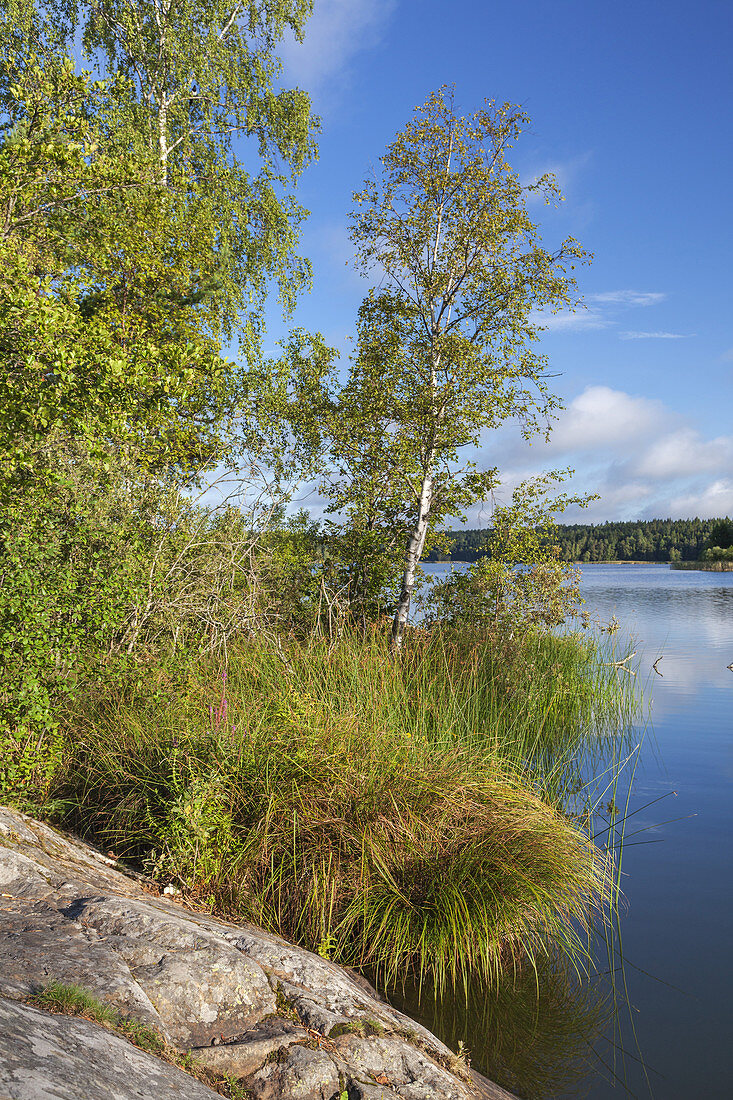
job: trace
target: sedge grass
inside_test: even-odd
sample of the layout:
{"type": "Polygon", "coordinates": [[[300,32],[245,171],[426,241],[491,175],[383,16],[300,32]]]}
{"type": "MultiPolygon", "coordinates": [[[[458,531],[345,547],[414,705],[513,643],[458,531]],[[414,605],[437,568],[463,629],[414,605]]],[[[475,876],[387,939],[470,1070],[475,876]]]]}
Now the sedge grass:
{"type": "Polygon", "coordinates": [[[339,646],[311,645],[292,649],[284,662],[261,645],[245,644],[232,651],[226,671],[201,664],[174,688],[163,681],[117,693],[92,691],[80,695],[66,717],[66,749],[52,796],[63,820],[127,858],[144,863],[161,881],[173,881],[186,895],[229,917],[244,918],[351,965],[372,968],[387,984],[407,973],[425,977],[438,989],[476,977],[493,983],[508,961],[559,948],[578,963],[584,951],[581,933],[607,901],[611,882],[607,857],[562,809],[559,792],[578,744],[620,708],[618,695],[594,696],[588,670],[603,679],[589,647],[563,639],[530,639],[511,651],[418,635],[398,663],[385,660],[384,638],[346,638],[339,646]]]}

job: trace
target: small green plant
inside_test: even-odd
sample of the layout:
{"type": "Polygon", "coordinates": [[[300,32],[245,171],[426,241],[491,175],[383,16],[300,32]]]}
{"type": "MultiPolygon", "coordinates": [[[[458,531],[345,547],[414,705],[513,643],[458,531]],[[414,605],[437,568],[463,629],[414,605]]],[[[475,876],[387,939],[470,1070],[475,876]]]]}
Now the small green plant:
{"type": "Polygon", "coordinates": [[[458,1074],[464,1076],[468,1076],[471,1063],[470,1052],[461,1038],[458,1043],[458,1047],[451,1064],[454,1071],[458,1074]]]}
{"type": "Polygon", "coordinates": [[[282,984],[278,981],[276,989],[276,1011],[278,1016],[285,1018],[300,1024],[300,1017],[295,1006],[285,993],[282,984]]]}
{"type": "Polygon", "coordinates": [[[106,1026],[117,1027],[120,1019],[118,1012],[78,985],[65,985],[54,982],[30,998],[29,1003],[47,1011],[63,1014],[81,1016],[106,1026]]]}
{"type": "Polygon", "coordinates": [[[331,960],[338,947],[338,938],[332,933],[324,936],[319,942],[317,946],[317,954],[322,958],[326,960],[331,960]]]}
{"type": "Polygon", "coordinates": [[[327,1035],[331,1039],[348,1034],[356,1034],[362,1037],[382,1036],[385,1032],[385,1027],[377,1020],[371,1017],[365,1017],[351,1020],[336,1024],[327,1035]]]}
{"type": "Polygon", "coordinates": [[[131,1018],[125,1017],[115,1008],[104,1003],[88,991],[77,985],[66,985],[54,982],[28,999],[28,1003],[49,1012],[83,1017],[113,1031],[140,1049],[159,1058],[199,1079],[220,1095],[233,1100],[246,1100],[251,1094],[238,1080],[230,1075],[219,1074],[196,1060],[190,1053],[181,1052],[169,1046],[155,1029],[131,1018]]]}
{"type": "Polygon", "coordinates": [[[63,739],[59,732],[57,724],[44,726],[42,721],[35,726],[24,725],[16,728],[10,727],[0,728],[0,801],[19,805],[24,808],[34,808],[44,803],[55,772],[62,760],[63,739]]]}

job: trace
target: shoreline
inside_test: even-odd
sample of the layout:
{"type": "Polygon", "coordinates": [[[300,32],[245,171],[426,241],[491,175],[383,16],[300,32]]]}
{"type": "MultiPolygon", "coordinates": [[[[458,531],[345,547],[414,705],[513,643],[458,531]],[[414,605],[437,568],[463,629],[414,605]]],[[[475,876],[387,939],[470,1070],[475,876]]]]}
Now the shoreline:
{"type": "MultiPolygon", "coordinates": [[[[611,559],[590,562],[574,561],[563,562],[563,564],[580,567],[584,567],[592,565],[635,565],[646,566],[665,565],[676,566],[680,565],[684,568],[691,567],[698,564],[693,562],[674,563],[670,561],[640,561],[628,559],[611,559]]],[[[479,559],[452,558],[447,560],[433,561],[424,561],[423,566],[462,564],[475,564],[479,559]]]]}
{"type": "Polygon", "coordinates": [[[707,562],[679,562],[671,563],[671,568],[677,570],[692,570],[712,572],[733,572],[733,562],[729,561],[711,561],[707,562]]]}
{"type": "Polygon", "coordinates": [[[516,1096],[470,1068],[469,1062],[422,1025],[381,999],[368,983],[343,967],[251,924],[217,918],[156,891],[154,882],[131,877],[113,856],[5,805],[0,808],[0,867],[5,891],[8,933],[0,951],[0,1096],[46,1096],[50,1085],[54,1095],[139,1097],[155,1095],[163,1100],[216,1100],[217,1095],[309,1100],[346,1095],[363,1098],[382,1095],[381,1084],[395,1100],[516,1100],[516,1096]],[[64,1014],[40,1010],[34,999],[44,991],[71,992],[106,1016],[64,1014]],[[132,1020],[148,1045],[129,1043],[130,1030],[113,1032],[119,1017],[132,1020]]]}

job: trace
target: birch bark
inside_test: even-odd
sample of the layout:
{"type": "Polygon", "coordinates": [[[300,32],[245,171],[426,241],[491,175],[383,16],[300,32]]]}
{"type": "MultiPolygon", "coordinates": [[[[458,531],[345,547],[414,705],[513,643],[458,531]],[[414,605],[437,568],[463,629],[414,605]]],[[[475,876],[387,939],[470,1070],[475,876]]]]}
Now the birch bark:
{"type": "MultiPolygon", "coordinates": [[[[406,549],[405,562],[400,595],[393,622],[391,647],[394,654],[401,649],[405,626],[408,620],[412,594],[428,531],[433,499],[434,470],[436,454],[434,444],[440,417],[437,392],[439,357],[435,350],[440,334],[441,325],[436,315],[434,302],[430,302],[430,338],[432,346],[432,357],[430,377],[432,426],[431,427],[432,441],[427,449],[424,470],[418,502],[417,520],[406,549]]],[[[432,273],[436,270],[440,247],[446,198],[450,177],[453,149],[453,127],[450,127],[441,200],[438,207],[436,225],[432,250],[432,273]]]]}
{"type": "Polygon", "coordinates": [[[423,478],[419,500],[418,519],[409,541],[405,557],[405,565],[400,596],[394,618],[392,630],[392,651],[397,652],[401,648],[405,626],[408,620],[411,599],[417,571],[422,555],[427,534],[433,495],[433,475],[432,470],[433,458],[430,459],[430,469],[423,478]]]}

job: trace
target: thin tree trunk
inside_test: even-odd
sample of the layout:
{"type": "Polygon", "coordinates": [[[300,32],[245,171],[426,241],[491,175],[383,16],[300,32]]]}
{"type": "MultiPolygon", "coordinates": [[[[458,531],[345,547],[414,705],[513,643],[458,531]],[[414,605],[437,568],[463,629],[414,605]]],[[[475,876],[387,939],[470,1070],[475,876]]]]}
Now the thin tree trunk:
{"type": "MultiPolygon", "coordinates": [[[[432,421],[432,439],[428,446],[425,461],[425,470],[420,491],[417,522],[412,532],[405,555],[405,565],[400,596],[393,621],[391,644],[391,653],[396,654],[401,648],[405,626],[407,622],[417,569],[422,557],[433,501],[433,491],[436,430],[443,417],[443,410],[438,407],[437,394],[438,383],[437,376],[441,355],[435,350],[440,327],[435,311],[431,304],[430,332],[433,347],[431,369],[432,421]]],[[[439,207],[432,256],[432,270],[434,271],[437,261],[442,232],[446,192],[444,188],[439,207]]],[[[449,181],[453,149],[453,130],[451,126],[445,169],[446,189],[449,181]]]]}
{"type": "Polygon", "coordinates": [[[158,113],[158,136],[160,167],[160,177],[159,182],[161,186],[167,187],[168,181],[168,112],[167,103],[163,97],[158,113]]]}
{"type": "Polygon", "coordinates": [[[393,621],[392,631],[391,648],[393,654],[397,653],[402,645],[404,629],[408,619],[411,599],[417,570],[421,559],[427,533],[433,494],[433,480],[432,463],[431,461],[422,482],[419,503],[418,518],[410,538],[405,556],[405,565],[400,596],[393,621]]]}

